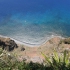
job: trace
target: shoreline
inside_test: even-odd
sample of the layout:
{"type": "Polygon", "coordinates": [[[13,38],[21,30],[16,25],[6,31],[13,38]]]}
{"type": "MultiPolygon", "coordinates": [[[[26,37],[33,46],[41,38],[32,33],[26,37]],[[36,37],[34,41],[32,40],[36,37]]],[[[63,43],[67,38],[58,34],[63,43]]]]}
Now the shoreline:
{"type": "Polygon", "coordinates": [[[27,62],[33,61],[32,62],[42,62],[44,60],[44,57],[41,55],[41,52],[42,52],[47,55],[46,55],[51,56],[53,52],[54,48],[58,53],[61,53],[63,50],[69,50],[70,49],[70,44],[65,44],[65,43],[62,43],[59,45],[59,43],[62,39],[65,39],[63,37],[60,36],[54,36],[53,34],[52,36],[49,38],[47,40],[45,39],[45,41],[44,42],[40,44],[40,46],[39,45],[36,46],[36,45],[29,45],[29,44],[25,44],[21,42],[12,38],[5,36],[0,35],[0,37],[2,37],[2,38],[8,38],[8,39],[4,39],[4,40],[9,40],[10,39],[10,41],[13,40],[18,45],[18,48],[13,50],[13,52],[10,53],[16,53],[17,54],[17,57],[19,61],[22,61],[23,59],[26,59],[27,62]],[[25,49],[23,51],[21,50],[23,48],[25,49]],[[40,59],[42,59],[40,60],[40,59]],[[42,61],[41,61],[42,60],[42,61]]]}
{"type": "Polygon", "coordinates": [[[6,36],[0,35],[0,37],[9,38],[13,40],[18,44],[27,46],[28,47],[38,47],[44,44],[50,40],[51,39],[55,37],[63,38],[65,37],[51,35],[52,36],[48,38],[44,38],[46,39],[41,43],[37,44],[35,44],[24,42],[19,41],[10,37],[6,36]]]}

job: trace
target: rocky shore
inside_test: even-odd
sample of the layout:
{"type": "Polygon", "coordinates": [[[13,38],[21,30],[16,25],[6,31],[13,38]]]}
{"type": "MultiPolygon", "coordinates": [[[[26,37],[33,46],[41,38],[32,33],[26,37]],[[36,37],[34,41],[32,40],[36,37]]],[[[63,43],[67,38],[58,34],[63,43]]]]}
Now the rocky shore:
{"type": "Polygon", "coordinates": [[[0,47],[4,50],[11,51],[15,49],[15,48],[19,48],[18,47],[14,40],[12,40],[9,38],[0,37],[0,47]]]}
{"type": "Polygon", "coordinates": [[[0,48],[3,48],[1,49],[6,50],[11,53],[15,53],[17,55],[17,59],[20,61],[25,60],[28,62],[30,61],[42,63],[44,59],[45,58],[41,55],[41,51],[42,52],[48,56],[52,56],[53,54],[54,48],[58,53],[62,53],[65,49],[66,50],[70,51],[70,38],[64,38],[64,39],[57,37],[52,38],[45,43],[37,47],[31,47],[21,44],[19,44],[13,40],[9,38],[4,37],[0,37],[0,48]]]}

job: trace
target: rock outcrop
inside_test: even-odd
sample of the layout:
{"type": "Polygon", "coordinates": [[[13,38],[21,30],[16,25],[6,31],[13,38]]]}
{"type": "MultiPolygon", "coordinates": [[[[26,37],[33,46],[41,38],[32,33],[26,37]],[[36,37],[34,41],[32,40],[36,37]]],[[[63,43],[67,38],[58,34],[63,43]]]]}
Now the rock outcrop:
{"type": "Polygon", "coordinates": [[[18,48],[18,47],[14,40],[12,40],[9,38],[0,37],[0,47],[5,50],[10,51],[14,50],[14,48],[18,48]]]}
{"type": "Polygon", "coordinates": [[[70,44],[70,37],[68,38],[63,39],[60,41],[60,45],[62,43],[66,44],[70,44]]]}

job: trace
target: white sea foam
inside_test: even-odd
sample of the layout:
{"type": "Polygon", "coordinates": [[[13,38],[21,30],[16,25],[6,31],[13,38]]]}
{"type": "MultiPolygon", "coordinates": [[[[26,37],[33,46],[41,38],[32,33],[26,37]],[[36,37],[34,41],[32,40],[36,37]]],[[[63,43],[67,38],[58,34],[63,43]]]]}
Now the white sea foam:
{"type": "Polygon", "coordinates": [[[17,43],[23,45],[29,46],[30,47],[34,47],[39,46],[45,43],[52,38],[56,37],[63,38],[63,37],[56,35],[51,35],[48,37],[46,37],[41,40],[35,39],[38,41],[36,42],[31,42],[33,41],[29,42],[24,40],[22,42],[19,38],[19,41],[17,37],[17,39],[5,36],[1,35],[0,36],[0,37],[9,38],[13,40],[17,43]]]}

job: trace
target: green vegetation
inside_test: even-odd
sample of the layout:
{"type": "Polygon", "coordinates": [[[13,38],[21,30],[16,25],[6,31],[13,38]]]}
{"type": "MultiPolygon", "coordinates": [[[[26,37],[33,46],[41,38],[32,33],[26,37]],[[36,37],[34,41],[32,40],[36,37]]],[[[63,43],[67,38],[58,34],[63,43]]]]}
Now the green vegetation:
{"type": "Polygon", "coordinates": [[[69,52],[65,50],[63,54],[61,55],[57,54],[55,50],[54,53],[52,57],[50,58],[49,58],[44,54],[42,52],[43,57],[44,55],[45,60],[46,61],[42,64],[30,62],[31,63],[26,63],[25,61],[19,62],[15,56],[14,54],[10,54],[7,52],[1,49],[0,50],[0,70],[70,70],[70,65],[69,52]]]}
{"type": "Polygon", "coordinates": [[[69,52],[65,50],[63,54],[62,55],[58,55],[55,50],[54,52],[54,56],[53,54],[52,58],[48,58],[45,54],[42,53],[42,54],[45,58],[47,64],[46,65],[48,64],[50,66],[50,70],[70,70],[70,65],[69,52]]]}

